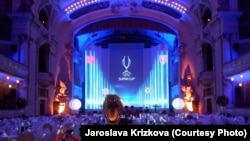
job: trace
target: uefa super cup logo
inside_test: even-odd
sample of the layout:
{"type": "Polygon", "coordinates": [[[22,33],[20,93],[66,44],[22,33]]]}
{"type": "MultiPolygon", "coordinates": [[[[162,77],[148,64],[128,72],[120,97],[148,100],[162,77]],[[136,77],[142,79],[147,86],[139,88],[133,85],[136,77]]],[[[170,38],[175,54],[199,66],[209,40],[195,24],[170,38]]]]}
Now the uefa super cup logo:
{"type": "Polygon", "coordinates": [[[129,68],[131,64],[131,60],[129,56],[127,56],[127,64],[126,61],[126,56],[124,56],[122,60],[123,68],[124,66],[125,70],[122,74],[124,77],[129,77],[131,74],[130,70],[129,72],[128,69],[129,68]]]}
{"type": "Polygon", "coordinates": [[[132,73],[128,70],[131,65],[131,60],[129,56],[124,56],[122,60],[122,64],[125,69],[122,73],[122,76],[124,77],[119,77],[120,82],[121,81],[123,80],[127,81],[131,81],[135,79],[135,77],[131,77],[131,75],[132,73]]]}

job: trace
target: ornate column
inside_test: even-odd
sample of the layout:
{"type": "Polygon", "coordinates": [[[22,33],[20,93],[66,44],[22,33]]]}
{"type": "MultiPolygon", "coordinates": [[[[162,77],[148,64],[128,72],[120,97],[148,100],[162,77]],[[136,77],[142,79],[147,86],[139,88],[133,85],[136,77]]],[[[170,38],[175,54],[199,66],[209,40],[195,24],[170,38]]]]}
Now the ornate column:
{"type": "Polygon", "coordinates": [[[171,84],[169,88],[170,90],[171,88],[171,94],[170,92],[169,99],[171,100],[176,97],[180,97],[182,93],[181,92],[181,72],[180,55],[179,48],[177,48],[177,49],[171,52],[170,51],[168,56],[171,61],[169,61],[173,67],[170,67],[170,64],[169,67],[169,80],[171,80],[171,84]]]}
{"type": "Polygon", "coordinates": [[[27,44],[27,40],[28,32],[27,34],[28,29],[27,25],[31,15],[27,13],[20,14],[12,13],[13,14],[9,14],[9,16],[12,20],[12,41],[14,44],[12,45],[16,47],[16,54],[15,58],[12,58],[16,61],[20,63],[25,64],[27,65],[28,61],[28,58],[26,54],[28,53],[27,44]],[[21,27],[23,28],[20,28],[21,27]]]}
{"type": "MultiPolygon", "coordinates": [[[[233,50],[234,43],[237,43],[238,41],[238,20],[240,16],[243,13],[236,11],[232,11],[228,12],[221,12],[219,13],[220,23],[221,34],[220,38],[221,54],[223,60],[221,62],[221,66],[223,66],[226,63],[230,62],[236,58],[238,57],[238,52],[233,50]]],[[[229,99],[229,107],[233,107],[234,105],[235,98],[234,95],[234,84],[228,80],[224,80],[225,74],[222,73],[221,79],[221,82],[225,82],[221,85],[224,86],[226,81],[226,86],[220,88],[223,88],[220,95],[226,95],[229,99]]],[[[222,72],[224,68],[222,67],[221,68],[222,72]]],[[[232,4],[233,1],[232,0],[230,4],[232,4]]]]}
{"type": "Polygon", "coordinates": [[[233,49],[234,42],[235,44],[236,42],[237,44],[239,36],[238,38],[239,33],[238,28],[239,25],[238,24],[239,17],[241,16],[242,12],[235,11],[231,11],[229,12],[220,12],[218,18],[220,18],[220,29],[223,41],[223,60],[224,58],[223,63],[224,63],[228,62],[238,57],[237,52],[236,53],[233,49]]]}
{"type": "Polygon", "coordinates": [[[78,49],[74,49],[73,53],[72,70],[72,97],[76,97],[82,99],[82,91],[85,91],[82,88],[82,82],[84,81],[82,76],[84,75],[84,71],[81,69],[84,64],[82,61],[83,59],[83,54],[82,54],[83,52],[78,49]]]}
{"type": "Polygon", "coordinates": [[[36,36],[34,36],[33,31],[37,32],[34,28],[36,27],[30,14],[25,12],[23,13],[13,13],[9,15],[11,18],[13,22],[12,28],[13,30],[13,42],[15,42],[17,46],[18,52],[18,57],[16,61],[23,63],[28,66],[27,71],[29,72],[25,79],[27,83],[27,87],[24,87],[21,92],[22,92],[21,95],[26,99],[28,104],[26,108],[25,109],[25,114],[28,115],[34,115],[38,114],[37,109],[37,104],[36,73],[36,66],[37,50],[35,40],[36,40],[36,36]],[[23,53],[21,52],[20,48],[23,48],[23,53]],[[20,60],[23,59],[25,60],[20,60]]]}
{"type": "Polygon", "coordinates": [[[68,72],[68,78],[71,83],[72,81],[72,73],[73,75],[72,70],[73,70],[72,67],[73,59],[74,49],[73,45],[69,44],[66,44],[65,47],[66,51],[65,49],[65,54],[64,54],[66,59],[67,65],[69,69],[67,70],[68,72]]]}
{"type": "Polygon", "coordinates": [[[225,33],[221,36],[221,40],[222,54],[222,63],[226,63],[231,61],[232,60],[231,47],[231,34],[227,33],[225,33]]]}

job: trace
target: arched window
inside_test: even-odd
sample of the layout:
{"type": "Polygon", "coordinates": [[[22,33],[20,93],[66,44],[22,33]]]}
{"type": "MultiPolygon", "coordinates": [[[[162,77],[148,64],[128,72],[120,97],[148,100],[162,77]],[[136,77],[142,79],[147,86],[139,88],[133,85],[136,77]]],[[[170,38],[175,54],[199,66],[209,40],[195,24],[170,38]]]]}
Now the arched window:
{"type": "Polygon", "coordinates": [[[50,46],[47,44],[44,45],[39,48],[39,56],[38,71],[41,72],[49,72],[49,60],[50,46]]]}
{"type": "Polygon", "coordinates": [[[48,27],[48,15],[46,11],[44,10],[42,10],[39,14],[39,20],[47,29],[48,27]]]}
{"type": "Polygon", "coordinates": [[[200,10],[202,17],[201,15],[202,27],[205,28],[206,27],[208,23],[212,20],[212,15],[211,11],[208,7],[204,5],[200,5],[200,10]]]}
{"type": "Polygon", "coordinates": [[[211,45],[207,43],[203,43],[202,48],[203,64],[203,71],[212,71],[213,69],[213,53],[211,45]]]}

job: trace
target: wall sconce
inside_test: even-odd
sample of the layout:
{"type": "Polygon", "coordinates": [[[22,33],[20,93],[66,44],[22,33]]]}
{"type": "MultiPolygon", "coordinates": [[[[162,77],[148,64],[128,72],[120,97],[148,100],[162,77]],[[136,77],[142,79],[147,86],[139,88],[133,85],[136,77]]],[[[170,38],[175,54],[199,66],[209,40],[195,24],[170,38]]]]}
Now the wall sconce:
{"type": "Polygon", "coordinates": [[[190,81],[192,80],[192,75],[191,74],[187,74],[187,80],[190,81]]]}
{"type": "Polygon", "coordinates": [[[189,86],[191,84],[192,80],[192,76],[189,72],[187,75],[186,73],[186,80],[187,84],[185,85],[189,86]]]}

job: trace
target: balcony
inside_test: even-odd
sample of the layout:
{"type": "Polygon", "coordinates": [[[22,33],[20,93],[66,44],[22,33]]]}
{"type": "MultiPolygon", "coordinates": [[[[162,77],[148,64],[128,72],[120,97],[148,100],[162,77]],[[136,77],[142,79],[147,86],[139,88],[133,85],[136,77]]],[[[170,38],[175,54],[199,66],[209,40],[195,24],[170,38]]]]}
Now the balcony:
{"type": "Polygon", "coordinates": [[[13,75],[23,78],[27,78],[28,72],[28,67],[26,65],[22,64],[19,63],[6,57],[2,55],[0,55],[0,71],[13,75]]]}
{"type": "Polygon", "coordinates": [[[250,66],[250,53],[248,53],[238,58],[237,59],[225,64],[224,63],[223,70],[224,76],[228,77],[229,76],[243,72],[247,70],[249,70],[250,66]]]}
{"type": "Polygon", "coordinates": [[[47,87],[51,85],[51,83],[52,85],[54,80],[52,74],[48,72],[38,72],[37,75],[37,80],[40,86],[45,87],[47,87]]]}
{"type": "Polygon", "coordinates": [[[215,78],[214,77],[214,72],[212,71],[203,71],[205,72],[201,72],[199,75],[198,80],[201,84],[205,86],[210,85],[212,84],[215,78]]]}

